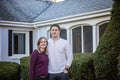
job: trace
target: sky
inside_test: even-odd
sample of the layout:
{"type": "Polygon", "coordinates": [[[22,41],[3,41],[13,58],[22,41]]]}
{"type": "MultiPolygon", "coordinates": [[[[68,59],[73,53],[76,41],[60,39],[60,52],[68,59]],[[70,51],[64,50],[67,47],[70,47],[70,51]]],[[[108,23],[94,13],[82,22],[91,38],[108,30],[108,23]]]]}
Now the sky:
{"type": "Polygon", "coordinates": [[[65,1],[63,0],[56,0],[56,2],[65,1]]]}

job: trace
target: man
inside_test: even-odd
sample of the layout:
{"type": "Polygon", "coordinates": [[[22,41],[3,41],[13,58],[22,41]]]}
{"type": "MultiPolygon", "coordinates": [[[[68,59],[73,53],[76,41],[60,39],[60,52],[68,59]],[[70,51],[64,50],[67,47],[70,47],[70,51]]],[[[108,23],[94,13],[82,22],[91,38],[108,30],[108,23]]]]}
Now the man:
{"type": "Polygon", "coordinates": [[[73,55],[72,50],[70,46],[67,41],[68,40],[65,40],[61,38],[60,37],[60,29],[59,25],[55,24],[51,26],[50,29],[51,37],[48,41],[48,48],[49,64],[48,68],[49,76],[49,80],[67,80],[68,76],[69,75],[67,75],[73,59],[73,55]]]}

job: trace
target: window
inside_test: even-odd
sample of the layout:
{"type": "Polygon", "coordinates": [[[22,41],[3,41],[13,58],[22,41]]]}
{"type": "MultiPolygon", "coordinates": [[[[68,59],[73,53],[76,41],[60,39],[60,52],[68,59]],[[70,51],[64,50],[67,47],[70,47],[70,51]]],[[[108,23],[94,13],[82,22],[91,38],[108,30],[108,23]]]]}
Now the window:
{"type": "Polygon", "coordinates": [[[20,55],[24,54],[24,55],[28,54],[29,50],[29,32],[27,31],[12,31],[12,55],[17,55],[15,54],[19,55],[22,54],[20,55]]]}
{"type": "Polygon", "coordinates": [[[20,55],[21,55],[25,56],[23,55],[27,55],[28,56],[33,50],[33,32],[31,31],[18,31],[8,30],[8,55],[10,56],[14,56],[19,55],[19,56],[16,57],[20,57],[20,55]]]}
{"type": "Polygon", "coordinates": [[[67,30],[65,29],[61,29],[60,36],[61,38],[66,39],[67,39],[67,30]]]}
{"type": "Polygon", "coordinates": [[[73,52],[76,53],[81,53],[82,51],[82,47],[81,49],[82,45],[81,42],[82,44],[81,37],[81,27],[76,27],[78,28],[74,28],[72,31],[72,37],[73,41],[72,39],[73,47],[73,52]]]}
{"type": "Polygon", "coordinates": [[[72,37],[73,41],[72,39],[73,47],[73,52],[76,53],[91,53],[93,50],[92,35],[92,26],[82,26],[72,29],[72,37]]]}
{"type": "Polygon", "coordinates": [[[84,53],[87,53],[92,52],[93,49],[91,48],[93,48],[92,43],[93,45],[92,40],[92,27],[90,26],[84,26],[83,29],[83,39],[84,49],[84,53]]]}
{"type": "Polygon", "coordinates": [[[13,33],[13,54],[25,54],[25,39],[26,41],[25,36],[27,34],[23,33],[13,33]]]}
{"type": "Polygon", "coordinates": [[[99,26],[99,40],[100,38],[103,34],[108,24],[109,23],[106,23],[99,26]]]}
{"type": "Polygon", "coordinates": [[[50,30],[48,30],[47,33],[47,37],[48,39],[51,38],[50,30]]]}

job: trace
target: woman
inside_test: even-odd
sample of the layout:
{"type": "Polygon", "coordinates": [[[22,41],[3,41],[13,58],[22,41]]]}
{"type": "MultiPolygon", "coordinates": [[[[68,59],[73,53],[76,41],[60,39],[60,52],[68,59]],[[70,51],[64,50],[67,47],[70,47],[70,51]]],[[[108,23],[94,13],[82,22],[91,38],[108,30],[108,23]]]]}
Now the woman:
{"type": "Polygon", "coordinates": [[[47,47],[48,43],[46,38],[44,37],[42,37],[38,40],[37,45],[37,49],[34,50],[31,55],[30,62],[30,80],[48,80],[48,62],[47,47]]]}

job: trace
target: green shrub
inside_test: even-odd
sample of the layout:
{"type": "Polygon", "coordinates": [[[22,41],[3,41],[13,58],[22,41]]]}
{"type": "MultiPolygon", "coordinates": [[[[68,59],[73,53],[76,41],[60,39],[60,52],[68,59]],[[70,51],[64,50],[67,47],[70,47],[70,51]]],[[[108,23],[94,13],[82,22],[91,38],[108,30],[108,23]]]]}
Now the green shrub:
{"type": "Polygon", "coordinates": [[[92,56],[94,55],[92,54],[76,54],[75,53],[73,62],[70,68],[69,75],[72,80],[95,80],[94,68],[92,56]]]}
{"type": "Polygon", "coordinates": [[[117,57],[118,61],[118,74],[120,80],[120,54],[118,58],[117,57]]]}
{"type": "Polygon", "coordinates": [[[108,26],[105,31],[103,35],[100,40],[99,44],[95,53],[94,62],[95,68],[95,72],[97,80],[120,80],[118,77],[118,70],[117,66],[118,62],[117,57],[119,56],[120,52],[120,7],[119,3],[120,5],[120,0],[113,0],[114,2],[112,10],[111,19],[108,25],[108,26]]]}
{"type": "MultiPolygon", "coordinates": [[[[95,80],[94,67],[93,63],[92,54],[75,54],[73,62],[70,69],[69,75],[72,80],[95,80]]],[[[25,80],[29,80],[29,67],[30,57],[24,57],[23,59],[22,57],[20,61],[21,65],[21,71],[22,79],[25,80]]]]}
{"type": "Polygon", "coordinates": [[[10,62],[0,62],[0,80],[19,80],[20,78],[20,65],[18,63],[10,62]]]}
{"type": "Polygon", "coordinates": [[[24,57],[20,59],[21,69],[21,76],[22,80],[29,80],[29,68],[30,60],[30,56],[26,57],[24,57]]]}

